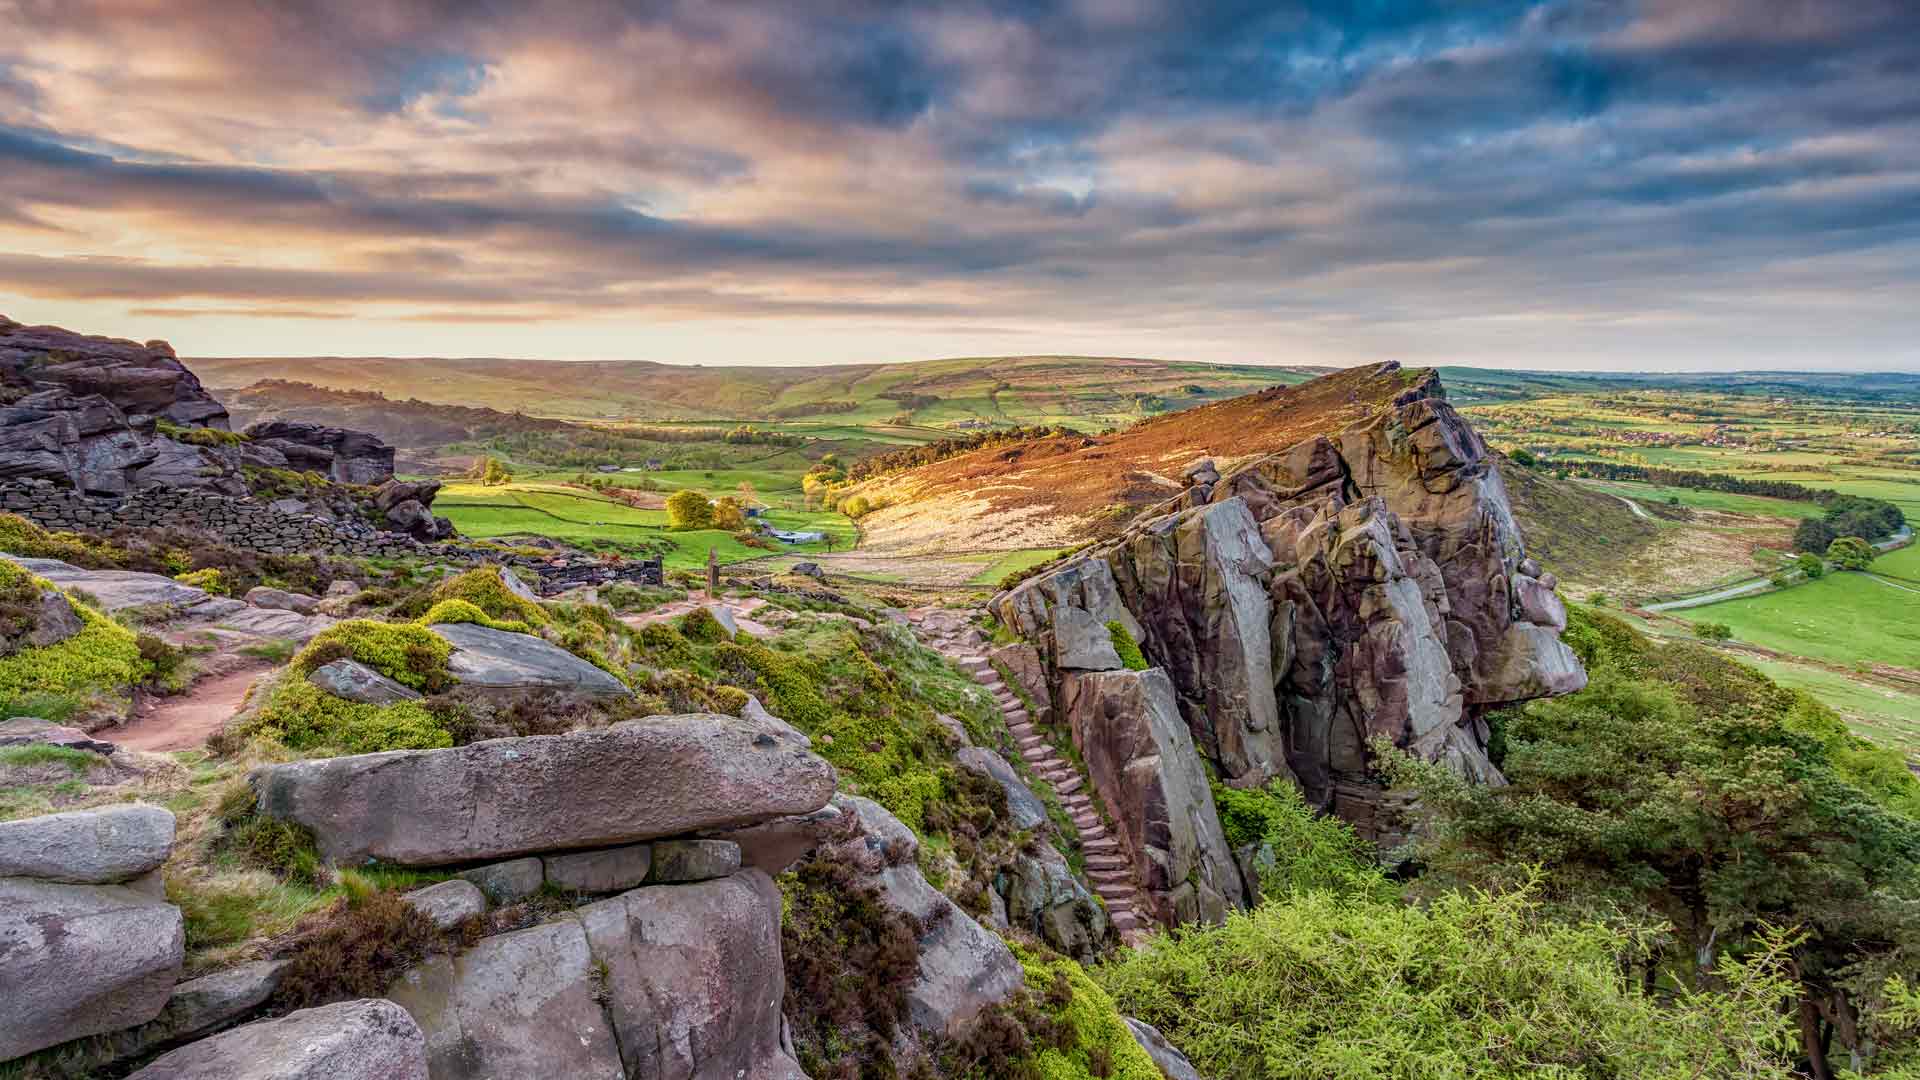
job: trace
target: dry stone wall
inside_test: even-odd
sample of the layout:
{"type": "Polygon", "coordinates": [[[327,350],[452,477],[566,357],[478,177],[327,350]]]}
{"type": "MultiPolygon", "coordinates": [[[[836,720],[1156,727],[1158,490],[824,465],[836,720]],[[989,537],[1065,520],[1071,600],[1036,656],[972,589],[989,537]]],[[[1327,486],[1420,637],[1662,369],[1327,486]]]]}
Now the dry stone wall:
{"type": "Polygon", "coordinates": [[[389,556],[429,553],[454,554],[360,522],[329,520],[311,515],[286,512],[256,500],[191,489],[147,489],[119,498],[89,496],[39,479],[0,484],[0,511],[19,514],[49,529],[99,531],[122,527],[174,527],[210,533],[230,545],[275,554],[313,554],[389,556]]]}

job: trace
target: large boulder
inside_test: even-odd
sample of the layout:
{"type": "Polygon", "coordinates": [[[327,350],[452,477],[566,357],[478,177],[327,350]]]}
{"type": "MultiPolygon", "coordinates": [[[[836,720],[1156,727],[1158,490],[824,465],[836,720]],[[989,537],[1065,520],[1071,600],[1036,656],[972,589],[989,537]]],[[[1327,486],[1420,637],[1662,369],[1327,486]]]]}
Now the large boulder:
{"type": "Polygon", "coordinates": [[[455,679],[465,685],[494,690],[513,691],[549,689],[599,696],[630,696],[633,691],[611,674],[538,637],[469,623],[433,624],[429,629],[454,645],[447,667],[455,679]]]}
{"type": "Polygon", "coordinates": [[[784,977],[780,949],[781,894],[765,874],[750,870],[721,879],[690,885],[642,888],[578,910],[592,954],[605,967],[605,1001],[628,1077],[764,1078],[768,1080],[805,1080],[805,1075],[781,1046],[784,977]]]}
{"type": "Polygon", "coordinates": [[[318,667],[309,674],[308,681],[332,696],[355,702],[369,704],[386,704],[421,699],[424,695],[354,660],[343,658],[318,667]]]}
{"type": "Polygon", "coordinates": [[[1179,711],[1172,683],[1161,669],[1072,673],[1062,683],[1060,712],[1085,762],[1089,779],[1113,817],[1149,914],[1163,924],[1222,921],[1228,910],[1245,905],[1244,889],[1215,806],[1206,770],[1179,711]]]}
{"type": "Polygon", "coordinates": [[[126,804],[95,809],[65,812],[0,823],[0,875],[78,884],[111,884],[130,880],[160,867],[170,854],[175,834],[175,815],[161,807],[144,804],[126,804]]]}
{"type": "Polygon", "coordinates": [[[428,1058],[420,1027],[406,1011],[390,1001],[371,999],[343,1002],[253,1022],[171,1052],[136,1073],[131,1080],[429,1080],[428,1058]]]}
{"type": "Polygon", "coordinates": [[[458,956],[437,955],[411,969],[389,989],[388,997],[411,1015],[423,1033],[433,1080],[507,1080],[514,1077],[561,1076],[583,1080],[621,1080],[625,1075],[614,1030],[598,997],[605,992],[596,978],[596,961],[580,920],[571,917],[486,939],[458,956]]]}
{"type": "Polygon", "coordinates": [[[568,734],[492,740],[446,750],[401,751],[287,763],[258,770],[252,778],[262,811],[312,830],[325,857],[345,865],[370,859],[420,866],[498,859],[537,852],[611,846],[688,833],[733,828],[820,809],[831,799],[835,778],[831,766],[799,744],[785,728],[716,713],[653,717],[568,734]]]}
{"type": "Polygon", "coordinates": [[[924,928],[918,942],[920,975],[908,995],[909,1020],[916,1030],[936,1037],[957,1037],[985,1010],[1006,1000],[1025,983],[1022,969],[1002,940],[973,920],[926,879],[914,861],[919,841],[910,829],[876,803],[857,796],[842,795],[834,800],[849,819],[850,835],[821,849],[817,857],[845,864],[877,891],[883,903],[924,928]]]}
{"type": "Polygon", "coordinates": [[[118,885],[77,885],[0,876],[0,986],[5,988],[0,1016],[0,1062],[74,1039],[143,1024],[160,1014],[178,977],[185,951],[181,910],[141,891],[118,885]]]}
{"type": "Polygon", "coordinates": [[[1003,757],[991,750],[981,747],[966,746],[956,751],[954,758],[957,765],[990,779],[1003,789],[1006,795],[1009,822],[1017,830],[1038,830],[1049,820],[1046,807],[1003,757]]]}
{"type": "Polygon", "coordinates": [[[1008,923],[1041,938],[1058,951],[1089,964],[1098,958],[1107,942],[1111,925],[1106,910],[1074,875],[1064,857],[1050,845],[1041,845],[1018,856],[1003,870],[996,885],[1003,892],[1008,923]]]}
{"type": "Polygon", "coordinates": [[[361,485],[381,484],[393,476],[394,449],[372,434],[316,424],[282,420],[268,420],[249,425],[243,433],[257,445],[272,448],[286,458],[290,469],[323,473],[337,483],[361,485]]]}

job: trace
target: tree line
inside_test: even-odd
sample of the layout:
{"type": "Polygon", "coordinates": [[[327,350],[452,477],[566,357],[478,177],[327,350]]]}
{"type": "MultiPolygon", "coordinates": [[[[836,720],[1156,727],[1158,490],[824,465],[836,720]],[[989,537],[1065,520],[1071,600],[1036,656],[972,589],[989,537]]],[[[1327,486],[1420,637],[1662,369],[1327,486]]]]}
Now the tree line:
{"type": "Polygon", "coordinates": [[[1028,426],[991,430],[888,451],[865,458],[853,465],[848,474],[851,480],[858,481],[926,465],[984,448],[1007,445],[1048,437],[1080,434],[1073,429],[1062,425],[1028,426]]]}

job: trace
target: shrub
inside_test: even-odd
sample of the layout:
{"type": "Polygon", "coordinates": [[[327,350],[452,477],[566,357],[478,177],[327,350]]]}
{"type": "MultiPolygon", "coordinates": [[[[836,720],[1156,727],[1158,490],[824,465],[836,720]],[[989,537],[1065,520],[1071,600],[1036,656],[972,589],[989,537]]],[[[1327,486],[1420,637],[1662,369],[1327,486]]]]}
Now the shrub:
{"type": "Polygon", "coordinates": [[[445,667],[452,645],[421,625],[383,623],[366,619],[345,620],[315,636],[293,660],[290,670],[302,677],[335,659],[351,658],[407,686],[430,693],[447,688],[453,682],[445,667]]]}
{"type": "Polygon", "coordinates": [[[745,517],[744,510],[740,503],[732,496],[724,496],[715,502],[712,510],[711,527],[732,533],[745,529],[745,517]]]}
{"type": "Polygon", "coordinates": [[[705,644],[709,644],[732,639],[723,626],[709,608],[702,606],[694,609],[681,617],[679,631],[689,641],[705,644]]]}
{"type": "Polygon", "coordinates": [[[1619,961],[1640,946],[1634,932],[1547,920],[1528,892],[1501,895],[1446,893],[1427,908],[1349,899],[1315,891],[1228,916],[1227,924],[1157,939],[1097,973],[1122,1010],[1158,1027],[1205,1075],[1263,1080],[1318,1080],[1325,1077],[1473,1076],[1650,1076],[1733,1077],[1781,1075],[1775,1056],[1787,1036],[1785,943],[1776,938],[1751,960],[1715,967],[1724,992],[1677,992],[1670,1002],[1641,992],[1619,961]]]}
{"type": "Polygon", "coordinates": [[[692,489],[681,489],[666,499],[669,528],[690,530],[711,528],[714,522],[714,507],[704,494],[692,489]]]}
{"type": "Polygon", "coordinates": [[[865,495],[855,495],[841,502],[839,509],[846,516],[851,519],[858,520],[870,513],[873,507],[865,495]]]}
{"type": "Polygon", "coordinates": [[[922,928],[908,915],[887,905],[876,891],[842,863],[812,859],[779,879],[784,899],[781,929],[788,1017],[801,1064],[811,1076],[855,1076],[863,1063],[886,1061],[893,1034],[907,1015],[907,995],[919,976],[918,940],[922,928]]]}
{"type": "Polygon", "coordinates": [[[1261,869],[1262,894],[1278,899],[1296,891],[1317,890],[1388,900],[1399,892],[1373,862],[1371,847],[1357,836],[1350,825],[1336,818],[1319,815],[1306,803],[1298,788],[1286,781],[1276,781],[1263,789],[1243,790],[1216,783],[1212,790],[1229,847],[1237,849],[1250,844],[1263,844],[1262,858],[1272,858],[1272,864],[1261,869]]]}
{"type": "Polygon", "coordinates": [[[1877,553],[1871,544],[1861,538],[1852,536],[1843,536],[1834,540],[1827,550],[1826,557],[1842,570],[1865,570],[1874,560],[1877,553]]]}
{"type": "Polygon", "coordinates": [[[1120,621],[1114,620],[1106,624],[1114,648],[1125,668],[1129,670],[1145,670],[1149,666],[1138,644],[1120,621]]]}
{"type": "Polygon", "coordinates": [[[540,604],[520,596],[510,590],[503,579],[503,575],[512,572],[503,567],[483,566],[449,578],[431,592],[432,601],[464,600],[478,608],[490,619],[521,622],[535,627],[547,625],[548,615],[540,604]]]}
{"type": "MultiPolygon", "coordinates": [[[[73,608],[83,623],[81,631],[59,644],[42,648],[25,648],[0,659],[0,700],[40,697],[85,697],[103,693],[115,697],[142,681],[148,670],[133,632],[87,606],[76,604],[73,608]]],[[[23,580],[36,592],[54,589],[54,585],[27,573],[12,563],[0,559],[0,590],[21,590],[23,580]]]]}
{"type": "Polygon", "coordinates": [[[1162,1075],[1150,1056],[1134,1040],[1113,999],[1072,959],[1049,955],[1036,948],[1015,943],[1012,949],[1022,966],[1029,995],[1040,995],[1036,1005],[1057,1035],[1054,1044],[1035,1048],[1025,1063],[1043,1080],[1081,1080],[1097,1077],[1113,1080],[1158,1080],[1162,1075]]]}
{"type": "Polygon", "coordinates": [[[1706,621],[1702,621],[1693,623],[1692,628],[1695,635],[1704,640],[1724,641],[1731,639],[1733,635],[1732,629],[1728,624],[1706,621]]]}
{"type": "Polygon", "coordinates": [[[1513,463],[1522,467],[1531,469],[1537,467],[1537,458],[1529,451],[1523,448],[1514,451],[1509,458],[1513,463]]]}
{"type": "Polygon", "coordinates": [[[442,719],[420,702],[406,701],[383,705],[353,702],[329,695],[297,673],[290,672],[243,728],[242,735],[269,737],[293,749],[307,751],[326,749],[352,754],[402,749],[434,749],[454,746],[454,739],[442,719]]]}
{"type": "Polygon", "coordinates": [[[302,920],[291,943],[283,948],[282,955],[287,961],[272,1003],[283,1009],[304,1008],[345,999],[383,996],[398,976],[433,952],[447,950],[460,940],[439,930],[428,917],[406,903],[396,891],[376,891],[363,895],[344,895],[328,908],[302,920]]]}
{"type": "Polygon", "coordinates": [[[164,419],[156,421],[156,433],[177,442],[204,447],[237,446],[247,441],[243,434],[204,427],[195,427],[180,425],[164,419]]]}
{"type": "Polygon", "coordinates": [[[496,620],[470,601],[462,599],[439,600],[426,614],[415,620],[422,625],[472,623],[499,630],[523,633],[532,633],[534,628],[524,621],[512,620],[496,620]]]}
{"type": "Polygon", "coordinates": [[[226,596],[231,594],[229,586],[220,570],[212,568],[204,568],[174,575],[175,579],[183,584],[202,589],[214,595],[226,596]]]}
{"type": "Polygon", "coordinates": [[[1810,553],[1803,553],[1796,557],[1795,566],[1807,580],[1814,580],[1823,577],[1825,572],[1825,565],[1820,556],[1810,553]]]}

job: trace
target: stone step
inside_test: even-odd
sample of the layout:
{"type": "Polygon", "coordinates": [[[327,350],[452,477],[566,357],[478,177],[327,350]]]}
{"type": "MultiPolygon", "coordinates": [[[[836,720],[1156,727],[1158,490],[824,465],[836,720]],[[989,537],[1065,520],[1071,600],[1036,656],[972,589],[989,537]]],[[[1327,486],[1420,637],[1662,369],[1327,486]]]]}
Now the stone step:
{"type": "MultiPolygon", "coordinates": [[[[1090,856],[1118,854],[1121,850],[1118,840],[1105,835],[1092,836],[1093,829],[1083,829],[1081,833],[1081,850],[1090,856]]],[[[1104,829],[1099,830],[1104,834],[1104,829]]]]}
{"type": "Polygon", "coordinates": [[[1056,758],[1035,763],[1036,772],[1043,778],[1057,787],[1071,779],[1078,779],[1077,774],[1065,763],[1056,758]]]}
{"type": "Polygon", "coordinates": [[[1082,779],[1076,772],[1066,782],[1056,785],[1056,792],[1062,795],[1069,795],[1080,790],[1085,785],[1082,779]]]}
{"type": "Polygon", "coordinates": [[[1063,807],[1071,814],[1090,813],[1095,813],[1092,803],[1087,797],[1065,793],[1060,793],[1063,807]]]}
{"type": "Polygon", "coordinates": [[[1053,752],[1050,747],[1043,745],[1032,747],[1023,747],[1021,751],[1022,758],[1031,766],[1037,767],[1042,763],[1053,759],[1053,752]]]}
{"type": "Polygon", "coordinates": [[[1031,719],[1030,715],[1023,707],[1008,711],[1003,714],[1009,725],[1030,725],[1031,719]]]}
{"type": "Polygon", "coordinates": [[[1017,721],[1009,723],[1009,731],[1017,737],[1022,737],[1032,735],[1038,735],[1039,731],[1030,723],[1022,721],[1017,721]]]}
{"type": "Polygon", "coordinates": [[[1038,734],[1031,734],[1023,735],[1015,732],[1016,744],[1023,750],[1032,747],[1046,746],[1046,740],[1038,734]]]}
{"type": "Polygon", "coordinates": [[[1123,870],[1128,867],[1128,861],[1123,857],[1117,854],[1097,853],[1089,853],[1086,858],[1084,865],[1088,871],[1112,871],[1123,870]]]}
{"type": "Polygon", "coordinates": [[[1088,868],[1086,873],[1089,880],[1104,884],[1124,884],[1131,888],[1131,876],[1130,871],[1124,868],[1088,868]]]}

